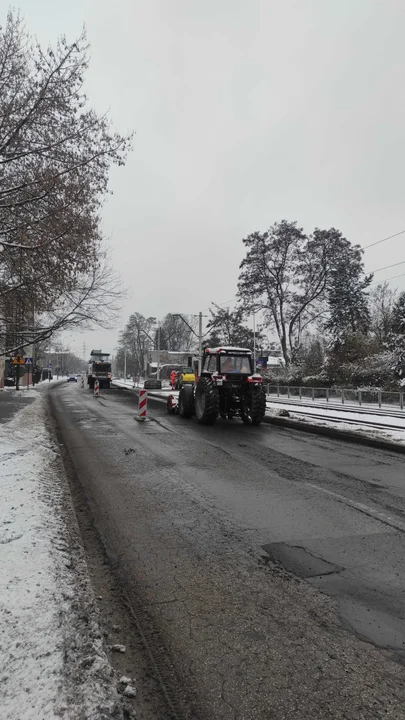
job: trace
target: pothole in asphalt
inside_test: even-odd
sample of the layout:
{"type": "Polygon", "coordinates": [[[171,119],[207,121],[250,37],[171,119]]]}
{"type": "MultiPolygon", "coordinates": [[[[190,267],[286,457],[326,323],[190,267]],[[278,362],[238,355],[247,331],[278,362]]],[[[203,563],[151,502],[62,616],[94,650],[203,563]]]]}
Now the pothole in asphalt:
{"type": "Polygon", "coordinates": [[[298,546],[292,546],[285,543],[271,543],[262,546],[263,550],[267,553],[271,561],[278,565],[282,565],[288,572],[305,579],[342,572],[343,567],[327,561],[312,554],[302,547],[298,546]]]}

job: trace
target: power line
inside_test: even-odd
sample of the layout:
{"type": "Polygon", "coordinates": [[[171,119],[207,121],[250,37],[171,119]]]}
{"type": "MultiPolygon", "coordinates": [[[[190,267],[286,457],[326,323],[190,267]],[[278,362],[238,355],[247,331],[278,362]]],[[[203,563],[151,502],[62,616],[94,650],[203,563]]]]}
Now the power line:
{"type": "Polygon", "coordinates": [[[405,264],[405,260],[397,263],[395,263],[391,265],[376,269],[377,270],[372,271],[372,273],[375,273],[383,270],[392,268],[398,266],[402,264],[405,264]]]}
{"type": "MultiPolygon", "coordinates": [[[[239,296],[235,296],[229,300],[225,301],[226,302],[220,303],[212,302],[212,304],[217,306],[220,307],[227,305],[234,300],[237,300],[239,296]]],[[[207,309],[206,307],[203,311],[209,310],[211,309],[209,306],[207,309]]]]}
{"type": "Polygon", "coordinates": [[[390,236],[384,238],[380,240],[370,244],[362,248],[364,250],[380,244],[388,240],[396,237],[405,233],[405,230],[403,230],[399,232],[390,236]]]}
{"type": "Polygon", "coordinates": [[[395,279],[400,278],[405,276],[405,273],[403,273],[396,276],[380,280],[373,281],[370,285],[375,285],[373,284],[388,282],[395,279]]]}

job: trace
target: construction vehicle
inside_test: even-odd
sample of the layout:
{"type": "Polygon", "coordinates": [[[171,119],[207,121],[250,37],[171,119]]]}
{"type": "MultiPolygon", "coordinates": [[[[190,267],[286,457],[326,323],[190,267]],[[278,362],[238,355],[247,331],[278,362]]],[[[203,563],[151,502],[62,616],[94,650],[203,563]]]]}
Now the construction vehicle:
{"type": "Polygon", "coordinates": [[[104,353],[100,350],[92,350],[90,354],[90,359],[87,374],[87,383],[92,390],[97,379],[99,383],[99,388],[110,388],[112,379],[111,364],[108,359],[110,354],[108,353],[104,353]]]}
{"type": "Polygon", "coordinates": [[[198,423],[208,425],[214,424],[219,416],[225,419],[241,418],[244,424],[251,425],[259,425],[262,421],[265,414],[266,404],[266,399],[261,376],[254,372],[252,354],[249,349],[233,347],[221,347],[217,348],[206,348],[203,354],[201,366],[201,372],[195,384],[182,384],[177,400],[173,394],[168,397],[167,406],[168,412],[177,414],[185,418],[195,415],[198,423]]]}
{"type": "Polygon", "coordinates": [[[196,379],[195,373],[193,367],[184,367],[182,366],[176,373],[175,385],[175,389],[180,390],[183,384],[191,383],[195,383],[196,379]]]}

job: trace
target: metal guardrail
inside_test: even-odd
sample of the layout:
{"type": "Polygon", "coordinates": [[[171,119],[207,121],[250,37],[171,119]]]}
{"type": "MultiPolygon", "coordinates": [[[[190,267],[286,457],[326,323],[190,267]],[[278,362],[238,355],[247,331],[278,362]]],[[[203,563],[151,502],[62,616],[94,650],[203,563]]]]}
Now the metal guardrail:
{"type": "Polygon", "coordinates": [[[366,405],[377,405],[380,410],[383,406],[398,407],[402,410],[404,409],[404,391],[396,392],[375,390],[367,390],[344,388],[327,388],[273,385],[265,384],[267,395],[277,395],[278,398],[298,399],[301,401],[307,399],[313,402],[323,400],[327,403],[338,402],[342,404],[349,404],[361,406],[366,405]]]}

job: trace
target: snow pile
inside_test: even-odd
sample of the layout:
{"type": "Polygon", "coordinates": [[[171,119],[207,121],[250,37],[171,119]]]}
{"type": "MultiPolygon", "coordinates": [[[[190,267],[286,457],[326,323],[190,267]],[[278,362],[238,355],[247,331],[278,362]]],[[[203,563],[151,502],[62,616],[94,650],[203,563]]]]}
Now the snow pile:
{"type": "Polygon", "coordinates": [[[67,499],[67,487],[60,460],[45,424],[45,398],[43,392],[27,391],[35,393],[35,401],[15,415],[12,421],[0,426],[0,675],[2,720],[45,720],[49,718],[82,719],[122,718],[122,712],[114,685],[113,672],[104,654],[94,601],[89,584],[86,565],[77,538],[77,528],[66,525],[66,511],[73,517],[72,509],[67,499]]]}

